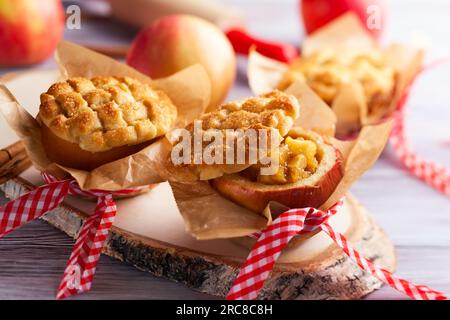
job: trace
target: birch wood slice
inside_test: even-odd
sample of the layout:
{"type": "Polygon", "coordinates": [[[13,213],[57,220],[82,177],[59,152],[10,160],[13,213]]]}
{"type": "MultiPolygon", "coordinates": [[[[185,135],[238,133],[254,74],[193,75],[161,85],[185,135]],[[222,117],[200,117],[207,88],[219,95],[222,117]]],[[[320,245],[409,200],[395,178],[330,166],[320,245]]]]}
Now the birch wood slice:
{"type": "MultiPolygon", "coordinates": [[[[181,216],[176,206],[170,187],[166,182],[147,193],[130,199],[117,200],[118,213],[103,253],[132,265],[141,270],[182,283],[198,291],[222,297],[226,295],[249,251],[245,246],[230,239],[202,241],[198,241],[186,233],[181,216]]],[[[360,269],[323,233],[319,233],[297,245],[284,251],[260,294],[259,299],[358,299],[380,287],[382,282],[360,269]]],[[[364,256],[391,271],[395,268],[396,260],[392,243],[359,203],[349,194],[341,211],[329,220],[335,230],[344,234],[347,238],[364,256]]],[[[45,215],[43,219],[72,237],[76,237],[84,221],[95,207],[95,202],[68,197],[62,206],[45,215]]],[[[45,91],[57,74],[45,70],[44,74],[31,74],[11,80],[10,88],[32,115],[36,113],[39,100],[39,93],[45,91]]],[[[17,178],[0,185],[7,197],[13,199],[43,183],[38,172],[33,167],[17,178]]],[[[2,128],[1,146],[5,146],[13,142],[16,137],[2,128]]],[[[0,118],[0,128],[7,127],[0,118]]]]}
{"type": "MultiPolygon", "coordinates": [[[[196,290],[216,296],[225,296],[238,273],[239,268],[249,250],[231,240],[197,241],[184,232],[180,216],[175,227],[173,223],[178,213],[168,206],[166,222],[173,225],[161,230],[169,233],[178,230],[178,240],[173,242],[185,241],[185,245],[171,243],[157,238],[152,238],[150,233],[143,235],[141,229],[124,229],[120,227],[143,223],[141,213],[145,210],[149,224],[154,218],[160,220],[155,227],[159,229],[164,215],[161,211],[153,217],[152,206],[140,207],[141,201],[154,199],[149,194],[155,192],[160,199],[164,192],[171,196],[168,185],[163,184],[148,194],[131,199],[118,201],[119,214],[104,249],[105,254],[130,264],[141,270],[182,283],[196,290]],[[124,223],[123,219],[129,219],[133,216],[123,212],[130,205],[142,212],[134,212],[137,219],[133,224],[124,223]]],[[[281,257],[260,295],[259,299],[358,299],[380,287],[381,283],[377,279],[358,268],[339,248],[321,238],[325,234],[318,234],[297,247],[286,250],[281,257]]],[[[392,243],[370,217],[367,212],[350,194],[343,209],[351,220],[345,233],[349,241],[366,257],[392,271],[395,267],[395,255],[392,243]]],[[[93,205],[87,201],[71,198],[59,208],[45,215],[43,219],[72,237],[76,238],[88,211],[82,211],[93,205]]],[[[16,178],[0,186],[7,196],[12,199],[34,188],[30,182],[23,178],[16,178]]],[[[338,219],[332,224],[339,225],[338,219]]]]}

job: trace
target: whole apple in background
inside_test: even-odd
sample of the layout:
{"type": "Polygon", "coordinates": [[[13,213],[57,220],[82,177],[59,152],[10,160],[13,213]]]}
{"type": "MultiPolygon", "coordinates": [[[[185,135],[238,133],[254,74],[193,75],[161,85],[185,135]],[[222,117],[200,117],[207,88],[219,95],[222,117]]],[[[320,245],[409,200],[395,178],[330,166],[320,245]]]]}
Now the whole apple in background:
{"type": "Polygon", "coordinates": [[[308,35],[339,16],[349,11],[353,11],[360,19],[362,23],[366,28],[376,39],[380,38],[384,29],[386,22],[387,8],[387,4],[386,0],[301,0],[301,13],[306,31],[308,35]],[[371,9],[380,10],[374,14],[380,14],[380,28],[373,28],[366,23],[373,13],[371,9]]]}
{"type": "Polygon", "coordinates": [[[64,24],[64,11],[60,0],[0,0],[0,66],[19,66],[32,64],[40,62],[51,56],[57,45],[63,36],[64,24]]]}
{"type": "Polygon", "coordinates": [[[234,51],[229,41],[221,30],[211,23],[200,18],[188,15],[171,15],[160,18],[141,31],[133,42],[127,56],[127,63],[136,69],[153,78],[165,77],[195,64],[201,64],[206,70],[210,78],[212,86],[211,101],[208,110],[214,109],[225,99],[234,81],[236,74],[236,60],[234,51]]]}

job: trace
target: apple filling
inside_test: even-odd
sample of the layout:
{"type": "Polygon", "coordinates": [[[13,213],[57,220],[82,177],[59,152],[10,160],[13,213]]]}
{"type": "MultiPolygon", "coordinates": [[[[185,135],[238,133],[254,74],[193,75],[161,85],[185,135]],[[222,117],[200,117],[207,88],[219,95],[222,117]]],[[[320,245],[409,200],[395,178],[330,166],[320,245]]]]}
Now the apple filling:
{"type": "Polygon", "coordinates": [[[307,131],[297,127],[290,130],[276,153],[272,152],[271,157],[278,157],[279,162],[275,162],[276,166],[275,173],[268,175],[260,169],[271,165],[258,163],[239,173],[227,174],[211,181],[212,186],[225,197],[255,212],[262,212],[270,201],[274,201],[291,208],[313,207],[318,208],[329,198],[343,177],[342,156],[339,150],[325,140],[318,134],[311,131],[307,131]]]}
{"type": "Polygon", "coordinates": [[[256,164],[242,172],[242,175],[254,182],[271,185],[294,183],[298,181],[309,177],[316,172],[322,157],[323,151],[311,137],[306,134],[294,137],[288,136],[276,151],[271,154],[272,159],[278,158],[278,167],[276,172],[272,175],[262,174],[260,169],[264,166],[260,164],[256,164]]]}

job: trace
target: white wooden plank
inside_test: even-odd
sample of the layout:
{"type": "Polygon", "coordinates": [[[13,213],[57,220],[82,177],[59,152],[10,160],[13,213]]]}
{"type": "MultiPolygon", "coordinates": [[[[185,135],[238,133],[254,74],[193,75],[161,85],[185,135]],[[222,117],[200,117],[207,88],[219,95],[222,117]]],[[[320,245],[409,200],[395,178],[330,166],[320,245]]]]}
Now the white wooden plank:
{"type": "MultiPolygon", "coordinates": [[[[389,148],[377,164],[351,190],[371,212],[397,245],[399,261],[398,274],[417,283],[423,283],[450,294],[450,277],[446,268],[450,262],[450,201],[399,168],[399,163],[389,148]]],[[[0,245],[0,298],[52,298],[68,256],[72,242],[69,238],[42,222],[35,222],[1,240],[0,245]]],[[[449,122],[450,110],[448,94],[450,65],[427,75],[418,83],[409,106],[408,127],[415,150],[448,166],[450,162],[450,147],[444,145],[450,138],[449,122]]],[[[450,1],[395,0],[390,2],[392,9],[387,39],[406,41],[419,34],[430,43],[430,58],[450,55],[450,44],[447,40],[450,30],[448,19],[450,11],[450,1]]],[[[209,297],[192,291],[181,285],[153,277],[106,257],[102,257],[93,291],[87,295],[81,295],[78,299],[109,298],[145,298],[200,299],[209,297]]],[[[243,8],[248,17],[249,29],[257,35],[267,38],[297,44],[304,34],[298,19],[297,0],[272,1],[266,0],[226,0],[243,8]]],[[[239,73],[237,82],[229,97],[234,98],[249,95],[245,71],[245,59],[239,59],[239,73]]],[[[370,295],[368,299],[401,299],[405,297],[386,287],[370,295]]],[[[68,39],[83,40],[94,26],[86,24],[81,30],[67,33],[68,39]]],[[[115,38],[112,31],[107,37],[98,40],[123,42],[134,33],[124,32],[115,38]]],[[[95,41],[98,36],[90,36],[90,40],[95,41]]],[[[41,67],[53,66],[50,62],[41,67]]]]}

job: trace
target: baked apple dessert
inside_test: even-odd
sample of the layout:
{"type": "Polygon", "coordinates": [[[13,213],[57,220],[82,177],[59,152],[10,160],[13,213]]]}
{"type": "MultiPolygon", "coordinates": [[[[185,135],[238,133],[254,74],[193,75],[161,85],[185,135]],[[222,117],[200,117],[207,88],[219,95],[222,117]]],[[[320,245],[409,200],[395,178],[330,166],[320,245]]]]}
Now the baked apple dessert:
{"type": "Polygon", "coordinates": [[[256,164],[239,173],[228,174],[210,181],[212,186],[220,193],[231,200],[255,212],[262,212],[270,201],[275,201],[291,208],[314,207],[318,208],[329,198],[342,178],[342,155],[338,150],[316,133],[312,131],[307,131],[296,127],[290,130],[279,147],[270,155],[278,158],[278,167],[275,173],[270,175],[261,175],[261,164],[256,164]]]}
{"type": "MultiPolygon", "coordinates": [[[[228,102],[219,107],[216,111],[205,114],[192,124],[185,128],[195,137],[196,131],[195,124],[200,123],[199,133],[204,137],[211,131],[217,132],[222,139],[221,149],[213,152],[222,154],[223,163],[196,163],[194,158],[196,155],[192,154],[190,164],[180,164],[174,163],[176,173],[183,172],[194,180],[209,180],[220,176],[226,173],[241,171],[249,166],[248,155],[255,150],[255,145],[250,144],[246,134],[253,130],[258,133],[256,147],[261,145],[262,137],[266,142],[267,151],[277,147],[294,124],[295,119],[299,116],[300,107],[297,99],[293,96],[274,89],[272,92],[238,101],[228,102]],[[245,161],[240,163],[237,158],[239,150],[243,150],[245,161]],[[227,153],[231,148],[232,154],[231,160],[227,153]]],[[[202,150],[206,150],[211,141],[205,138],[202,142],[202,150]]],[[[192,151],[195,147],[192,140],[192,151]]]]}
{"type": "Polygon", "coordinates": [[[102,165],[136,153],[153,142],[155,138],[162,136],[170,130],[174,124],[177,116],[177,109],[165,93],[139,81],[125,77],[103,77],[85,78],[74,78],[52,85],[47,92],[42,94],[40,108],[37,118],[41,125],[42,144],[49,159],[58,164],[72,168],[84,170],[91,170],[102,165]]]}
{"type": "Polygon", "coordinates": [[[278,85],[279,89],[284,90],[296,81],[301,80],[307,83],[330,107],[338,94],[342,85],[349,83],[358,83],[362,86],[368,108],[368,113],[371,114],[387,108],[391,102],[394,94],[396,79],[396,74],[393,68],[389,66],[386,62],[382,52],[376,51],[369,53],[357,54],[344,51],[338,53],[328,52],[317,52],[305,57],[301,57],[293,62],[283,76],[278,85]]]}

